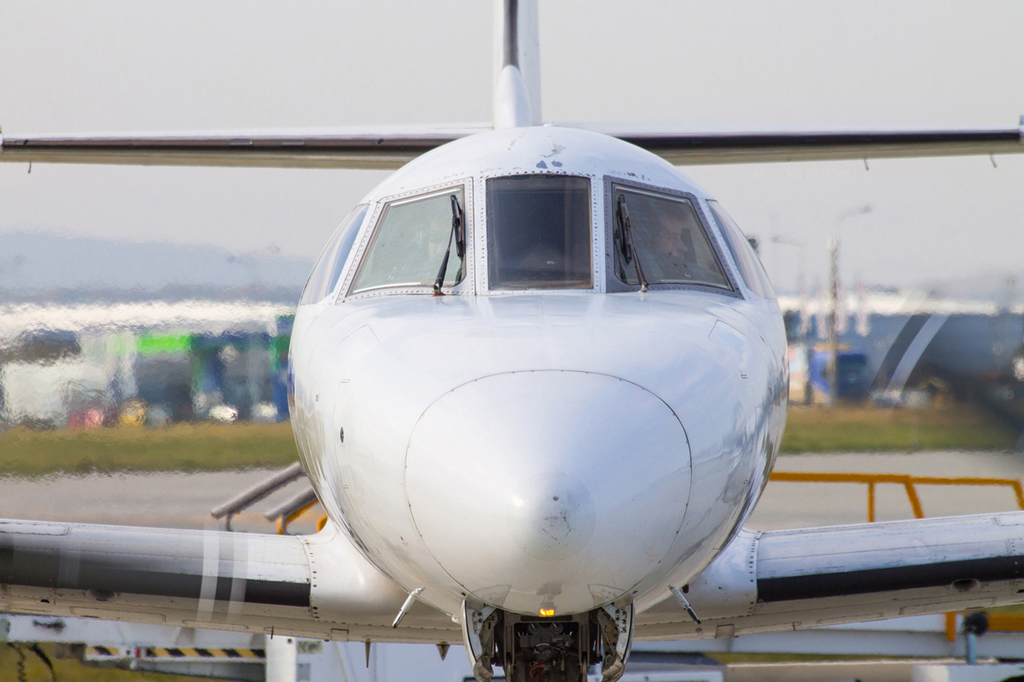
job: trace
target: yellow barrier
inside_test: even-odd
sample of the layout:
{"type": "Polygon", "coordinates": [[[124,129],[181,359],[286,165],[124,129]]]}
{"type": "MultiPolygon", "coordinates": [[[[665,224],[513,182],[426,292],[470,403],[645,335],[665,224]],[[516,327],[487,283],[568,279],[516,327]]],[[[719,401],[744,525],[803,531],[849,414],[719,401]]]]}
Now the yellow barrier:
{"type": "Polygon", "coordinates": [[[924,513],[915,485],[997,486],[1013,488],[1019,509],[1024,510],[1024,490],[1019,480],[1011,479],[963,477],[927,477],[897,474],[839,473],[773,472],[769,480],[791,482],[860,483],[868,485],[868,522],[875,522],[875,485],[880,484],[891,484],[902,485],[906,492],[913,511],[916,518],[924,518],[924,513]]]}
{"type": "MultiPolygon", "coordinates": [[[[287,528],[289,524],[310,509],[320,503],[315,498],[313,501],[289,514],[278,519],[277,530],[278,534],[287,534],[287,528]]],[[[326,515],[317,522],[317,531],[322,530],[327,520],[326,515]]]]}
{"type": "MultiPolygon", "coordinates": [[[[838,473],[773,472],[769,480],[790,482],[845,483],[859,483],[867,485],[868,505],[867,514],[868,522],[875,522],[875,486],[879,484],[903,485],[916,518],[924,518],[924,512],[915,485],[1000,486],[1013,488],[1019,509],[1024,510],[1024,489],[1018,479],[1007,479],[971,477],[927,477],[897,474],[838,473]]],[[[990,630],[1009,632],[1024,632],[1024,616],[1001,614],[993,614],[988,617],[990,630]]],[[[948,611],[945,615],[945,627],[947,640],[954,641],[956,634],[956,614],[948,611]]]]}

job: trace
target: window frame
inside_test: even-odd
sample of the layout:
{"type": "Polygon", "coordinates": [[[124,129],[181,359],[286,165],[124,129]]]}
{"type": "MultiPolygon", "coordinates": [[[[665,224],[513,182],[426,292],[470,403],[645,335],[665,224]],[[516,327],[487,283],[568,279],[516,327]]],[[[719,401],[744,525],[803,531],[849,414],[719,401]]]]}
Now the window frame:
{"type": "MultiPolygon", "coordinates": [[[[719,229],[723,240],[730,255],[733,259],[738,275],[738,279],[742,282],[749,295],[749,299],[773,302],[778,302],[778,295],[769,277],[765,266],[759,255],[749,243],[748,238],[732,217],[725,210],[717,199],[707,198],[705,202],[712,220],[719,229]],[[739,256],[735,254],[729,238],[727,227],[721,224],[711,205],[712,203],[716,204],[725,216],[730,220],[742,239],[753,252],[755,269],[754,276],[759,279],[763,278],[764,282],[758,282],[768,286],[771,296],[766,296],[757,292],[750,284],[739,261],[739,256]]],[[[737,247],[743,248],[742,244],[737,247]]]]}
{"type": "MultiPolygon", "coordinates": [[[[353,288],[368,251],[381,227],[388,208],[450,193],[461,188],[463,197],[463,215],[466,250],[463,278],[457,285],[447,284],[441,289],[444,294],[459,295],[473,294],[475,289],[475,260],[472,248],[476,238],[474,228],[472,178],[463,178],[458,180],[420,188],[407,192],[386,196],[376,201],[372,215],[353,249],[353,260],[347,269],[337,302],[387,295],[426,294],[434,295],[432,285],[408,286],[387,285],[374,287],[354,292],[353,288]]],[[[449,265],[449,275],[454,272],[452,267],[457,258],[453,255],[449,265]]],[[[438,261],[437,268],[442,264],[438,261]]]]}
{"type": "Polygon", "coordinates": [[[540,295],[574,293],[603,293],[603,277],[601,251],[601,240],[598,223],[600,212],[600,199],[598,193],[600,176],[579,172],[566,172],[546,170],[523,171],[518,169],[514,171],[491,173],[480,176],[480,214],[482,227],[478,242],[480,266],[478,273],[480,290],[490,296],[540,295]],[[488,255],[487,250],[489,226],[486,221],[487,181],[491,179],[540,175],[551,176],[572,177],[586,179],[590,185],[590,236],[592,287],[588,288],[490,289],[488,255]]]}
{"type": "Polygon", "coordinates": [[[640,285],[631,285],[620,280],[615,274],[614,231],[617,226],[613,198],[616,187],[632,190],[657,196],[661,195],[670,199],[684,199],[689,201],[710,244],[730,288],[721,287],[698,283],[650,283],[649,291],[670,290],[680,290],[699,291],[743,299],[742,290],[721,243],[720,238],[705,212],[699,197],[690,192],[672,189],[610,175],[605,175],[604,180],[605,214],[605,275],[606,289],[608,293],[640,291],[640,285]]]}
{"type": "Polygon", "coordinates": [[[331,288],[326,291],[323,297],[314,302],[303,302],[314,274],[321,264],[321,260],[326,256],[329,249],[332,245],[340,245],[340,241],[345,238],[341,231],[344,221],[336,229],[321,251],[307,280],[300,295],[298,306],[305,306],[320,305],[325,303],[334,304],[335,294],[338,289],[339,283],[343,285],[345,277],[351,258],[357,247],[357,241],[367,221],[367,216],[372,214],[370,202],[359,202],[346,217],[346,221],[359,207],[363,207],[362,214],[357,231],[343,262],[339,266],[339,275],[331,288]]]}

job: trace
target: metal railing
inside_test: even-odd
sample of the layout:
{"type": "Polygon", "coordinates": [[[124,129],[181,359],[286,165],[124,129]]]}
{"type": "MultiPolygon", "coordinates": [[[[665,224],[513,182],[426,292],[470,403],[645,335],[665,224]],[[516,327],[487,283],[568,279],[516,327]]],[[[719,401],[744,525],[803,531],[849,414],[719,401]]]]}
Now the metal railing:
{"type": "Polygon", "coordinates": [[[906,492],[912,509],[916,518],[925,518],[923,508],[916,489],[916,485],[959,486],[999,486],[1013,488],[1019,509],[1024,510],[1024,490],[1019,480],[1013,479],[962,477],[928,477],[897,474],[840,473],[773,472],[769,480],[790,482],[849,483],[867,484],[868,503],[867,518],[868,522],[875,522],[875,498],[876,486],[880,484],[894,484],[903,486],[906,492]]]}
{"type": "MultiPolygon", "coordinates": [[[[296,495],[268,511],[264,515],[267,520],[277,520],[277,533],[282,534],[287,534],[287,526],[307,511],[319,503],[314,490],[311,488],[296,495]]],[[[318,530],[322,529],[326,516],[318,522],[318,530]]]]}
{"type": "MultiPolygon", "coordinates": [[[[296,480],[306,475],[298,461],[288,467],[270,476],[263,481],[240,493],[233,498],[211,510],[211,515],[218,520],[224,517],[226,530],[232,531],[231,521],[234,516],[281,489],[296,480]]],[[[264,515],[267,520],[277,520],[277,533],[286,535],[289,524],[318,503],[315,492],[309,488],[267,511],[264,515]]],[[[326,516],[318,520],[317,529],[322,529],[326,522],[326,516]]]]}

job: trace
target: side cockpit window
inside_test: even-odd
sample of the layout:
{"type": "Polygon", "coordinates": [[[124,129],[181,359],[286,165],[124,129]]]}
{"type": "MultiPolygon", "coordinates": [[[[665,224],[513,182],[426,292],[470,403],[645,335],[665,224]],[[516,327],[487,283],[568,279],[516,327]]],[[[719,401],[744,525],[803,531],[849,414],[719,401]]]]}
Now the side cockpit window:
{"type": "Polygon", "coordinates": [[[773,288],[759,258],[747,239],[736,224],[720,205],[717,201],[709,200],[708,205],[725,238],[727,246],[735,262],[746,285],[755,295],[772,300],[776,298],[773,288]]]}
{"type": "Polygon", "coordinates": [[[592,234],[591,185],[590,178],[547,174],[492,178],[486,181],[486,203],[488,286],[491,291],[538,289],[590,289],[594,287],[592,234]]]}
{"type": "Polygon", "coordinates": [[[465,238],[461,230],[453,230],[453,221],[456,215],[461,226],[463,208],[465,204],[463,187],[458,187],[411,199],[394,201],[386,205],[351,288],[352,294],[385,287],[419,288],[434,286],[451,241],[459,241],[451,246],[450,258],[442,278],[445,285],[458,284],[464,278],[465,238]]]}
{"type": "Polygon", "coordinates": [[[619,281],[631,285],[674,284],[700,285],[725,289],[732,289],[719,259],[690,199],[684,197],[643,190],[621,185],[612,185],[612,207],[614,219],[612,242],[614,272],[619,281]]]}
{"type": "Polygon", "coordinates": [[[341,224],[325,247],[316,263],[300,298],[300,305],[316,303],[324,299],[334,290],[363,222],[368,208],[366,204],[356,206],[341,224]]]}

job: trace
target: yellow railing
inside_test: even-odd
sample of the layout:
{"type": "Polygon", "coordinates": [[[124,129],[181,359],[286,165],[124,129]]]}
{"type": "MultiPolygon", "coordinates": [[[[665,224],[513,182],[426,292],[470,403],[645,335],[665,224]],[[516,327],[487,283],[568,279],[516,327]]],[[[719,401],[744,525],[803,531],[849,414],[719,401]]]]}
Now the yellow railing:
{"type": "MultiPolygon", "coordinates": [[[[319,504],[319,500],[314,499],[313,501],[278,519],[277,528],[278,534],[288,534],[287,529],[288,525],[313,507],[319,504]]],[[[322,530],[327,520],[326,514],[317,522],[317,531],[322,530]]]]}
{"type": "Polygon", "coordinates": [[[878,484],[892,484],[904,486],[912,509],[916,518],[924,518],[924,512],[916,489],[916,485],[963,486],[999,486],[1013,488],[1019,508],[1024,511],[1024,490],[1019,480],[1011,479],[964,477],[928,477],[897,474],[840,473],[773,472],[771,476],[772,481],[835,483],[859,483],[867,485],[868,501],[867,518],[869,522],[875,522],[875,489],[878,484]]]}
{"type": "MultiPolygon", "coordinates": [[[[317,500],[307,505],[286,516],[282,517],[278,519],[277,530],[278,534],[288,534],[287,528],[289,524],[310,509],[318,504],[317,500]]],[[[328,520],[328,517],[325,513],[318,521],[316,527],[318,532],[324,528],[328,520]]]]}
{"type": "MultiPolygon", "coordinates": [[[[835,483],[858,483],[867,485],[867,522],[875,522],[875,500],[876,486],[880,484],[890,484],[903,486],[914,514],[916,518],[924,518],[924,511],[916,489],[916,485],[961,486],[991,486],[1008,487],[1013,490],[1019,508],[1024,511],[1024,489],[1019,480],[1013,479],[970,477],[928,477],[897,474],[844,473],[773,472],[769,480],[787,482],[835,483]]],[[[994,631],[1024,632],[1024,616],[1001,614],[989,615],[989,628],[994,631]]],[[[946,616],[945,627],[947,640],[954,641],[956,634],[956,614],[950,611],[946,616]]]]}

